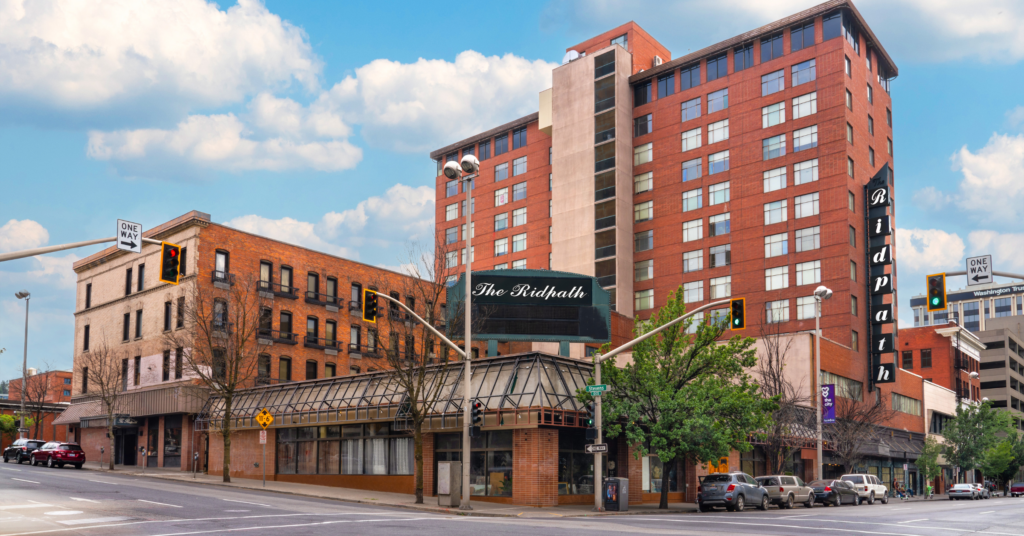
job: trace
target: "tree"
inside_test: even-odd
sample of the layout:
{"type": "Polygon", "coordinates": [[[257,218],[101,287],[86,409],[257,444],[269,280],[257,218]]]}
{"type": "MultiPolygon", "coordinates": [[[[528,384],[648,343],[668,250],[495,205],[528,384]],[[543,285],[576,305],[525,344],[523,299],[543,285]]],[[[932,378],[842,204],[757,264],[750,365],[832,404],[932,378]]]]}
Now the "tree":
{"type": "MultiPolygon", "coordinates": [[[[771,426],[771,415],[778,407],[774,401],[763,397],[747,371],[757,363],[752,338],[733,337],[723,344],[717,340],[724,334],[726,323],[716,318],[699,322],[693,335],[686,332],[694,322],[692,318],[668,328],[634,347],[632,361],[619,368],[614,357],[601,364],[603,377],[611,389],[603,394],[602,410],[608,437],[614,438],[623,433],[639,458],[653,452],[668,467],[683,460],[704,463],[728,456],[731,450],[747,451],[753,447],[747,441],[753,432],[771,426]]],[[[670,294],[667,305],[654,313],[648,321],[635,321],[634,336],[640,336],[683,315],[686,309],[681,288],[670,294]]],[[[667,508],[669,471],[664,471],[659,509],[667,508]]],[[[582,389],[577,395],[582,401],[590,398],[582,389]]]]}
{"type": "Polygon", "coordinates": [[[109,449],[109,462],[108,469],[112,471],[116,468],[114,462],[115,443],[114,428],[116,411],[121,394],[127,390],[128,356],[121,350],[115,350],[111,348],[103,341],[99,345],[80,355],[75,361],[83,380],[88,386],[88,394],[94,394],[100,401],[107,418],[107,434],[110,440],[109,449]]]}
{"type": "MultiPolygon", "coordinates": [[[[2,380],[4,381],[0,381],[0,394],[8,394],[9,384],[10,383],[6,380],[2,380]]],[[[0,353],[2,353],[2,349],[0,349],[0,353]]]]}
{"type": "Polygon", "coordinates": [[[813,424],[814,413],[808,410],[811,398],[807,393],[808,388],[802,381],[795,386],[787,374],[786,365],[787,355],[792,344],[792,337],[782,337],[780,322],[770,322],[765,311],[762,319],[760,331],[761,349],[758,353],[757,365],[755,371],[762,398],[776,400],[777,407],[771,414],[771,424],[755,434],[762,449],[765,453],[768,474],[783,474],[786,460],[800,447],[791,440],[798,430],[813,424]]]}
{"type": "Polygon", "coordinates": [[[40,433],[40,429],[43,424],[45,415],[45,407],[47,399],[54,387],[52,383],[51,374],[52,369],[49,363],[45,363],[41,372],[27,378],[22,387],[22,391],[21,395],[25,400],[26,410],[31,414],[34,421],[34,432],[32,437],[41,437],[40,433]]]}
{"type": "Polygon", "coordinates": [[[1000,440],[1000,433],[1012,433],[1012,418],[1009,413],[992,409],[990,401],[979,404],[964,403],[957,407],[956,414],[945,427],[943,434],[947,441],[945,453],[948,462],[966,471],[974,470],[981,464],[984,452],[995,446],[1000,440]]]}
{"type": "Polygon", "coordinates": [[[938,457],[942,454],[943,446],[931,436],[926,437],[922,451],[915,463],[920,474],[926,483],[930,481],[940,473],[941,469],[938,463],[938,457]]]}
{"type": "MultiPolygon", "coordinates": [[[[241,390],[255,386],[259,380],[259,356],[268,345],[260,342],[261,316],[267,303],[260,291],[259,281],[252,277],[237,277],[227,274],[224,288],[192,284],[186,289],[185,302],[183,310],[184,329],[167,332],[164,338],[167,349],[182,349],[184,366],[189,376],[197,379],[198,391],[193,391],[193,396],[204,397],[212,394],[220,398],[224,406],[220,430],[223,441],[223,482],[230,482],[231,444],[233,429],[232,407],[236,397],[241,390]]],[[[269,320],[269,316],[264,316],[263,320],[269,320]]]]}
{"type": "Polygon", "coordinates": [[[1024,464],[1024,436],[1011,433],[1003,443],[1008,444],[1012,452],[1013,456],[1007,465],[1005,469],[997,474],[993,474],[999,481],[1003,483],[1004,489],[1008,487],[1024,464]]]}
{"type": "MultiPolygon", "coordinates": [[[[0,415],[0,437],[7,439],[9,441],[13,441],[17,438],[18,432],[18,427],[16,424],[16,418],[11,415],[0,415]]],[[[34,421],[30,418],[26,418],[26,427],[30,427],[34,425],[34,421]]]]}
{"type": "Polygon", "coordinates": [[[845,472],[852,472],[854,466],[864,458],[863,453],[865,446],[877,444],[876,426],[884,426],[890,422],[896,413],[887,402],[888,396],[879,392],[876,402],[864,402],[851,398],[862,394],[845,392],[837,386],[836,407],[836,419],[834,423],[823,425],[823,437],[833,449],[835,458],[842,464],[845,472]]]}
{"type": "Polygon", "coordinates": [[[1009,468],[1015,457],[1013,445],[1010,441],[1003,441],[988,449],[982,454],[979,466],[983,475],[990,477],[995,477],[1001,474],[1009,468]]]}

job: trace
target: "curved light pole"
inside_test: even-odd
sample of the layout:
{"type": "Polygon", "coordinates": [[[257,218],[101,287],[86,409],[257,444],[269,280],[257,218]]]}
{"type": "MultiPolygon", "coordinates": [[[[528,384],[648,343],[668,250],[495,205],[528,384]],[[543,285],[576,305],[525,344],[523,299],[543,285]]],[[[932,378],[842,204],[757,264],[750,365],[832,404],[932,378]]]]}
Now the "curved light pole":
{"type": "Polygon", "coordinates": [[[21,290],[15,294],[17,299],[25,299],[26,306],[23,363],[23,374],[20,397],[20,406],[21,420],[19,430],[19,435],[20,439],[25,439],[28,429],[25,421],[26,417],[25,400],[27,389],[27,357],[28,335],[29,305],[31,295],[29,291],[25,290],[21,290]]]}
{"type": "Polygon", "coordinates": [[[816,386],[816,421],[817,425],[816,429],[817,447],[817,470],[816,479],[823,479],[822,469],[823,465],[822,430],[822,396],[820,380],[821,371],[820,344],[821,335],[820,320],[823,300],[831,298],[833,291],[823,285],[816,288],[814,292],[815,304],[815,324],[816,328],[815,343],[815,362],[816,376],[812,384],[816,386]]]}

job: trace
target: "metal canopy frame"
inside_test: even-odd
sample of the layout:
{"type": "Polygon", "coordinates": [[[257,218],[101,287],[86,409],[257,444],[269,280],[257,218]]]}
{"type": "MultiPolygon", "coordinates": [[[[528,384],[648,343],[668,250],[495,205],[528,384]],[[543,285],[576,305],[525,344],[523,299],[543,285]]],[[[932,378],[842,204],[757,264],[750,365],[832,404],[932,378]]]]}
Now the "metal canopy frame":
{"type": "MultiPolygon", "coordinates": [[[[394,420],[396,429],[408,429],[408,395],[388,371],[370,373],[256,387],[240,391],[233,402],[231,413],[233,429],[259,429],[255,416],[265,408],[275,417],[272,428],[300,425],[337,424],[394,420]]],[[[584,407],[575,397],[578,389],[583,389],[593,374],[593,364],[550,354],[532,352],[472,361],[471,392],[485,406],[484,427],[553,425],[583,427],[583,419],[578,418],[584,407]]],[[[453,430],[461,427],[463,410],[463,366],[428,366],[427,380],[433,388],[441,381],[440,395],[428,410],[428,417],[424,423],[424,430],[453,430]]],[[[225,414],[224,400],[220,397],[211,397],[196,420],[197,430],[216,430],[222,427],[225,414]]]]}

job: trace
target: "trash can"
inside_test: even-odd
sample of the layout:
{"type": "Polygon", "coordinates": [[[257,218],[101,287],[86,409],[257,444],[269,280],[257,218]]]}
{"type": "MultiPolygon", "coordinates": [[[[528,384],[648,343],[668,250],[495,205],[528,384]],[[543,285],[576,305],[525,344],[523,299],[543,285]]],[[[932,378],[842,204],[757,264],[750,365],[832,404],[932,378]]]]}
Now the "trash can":
{"type": "Polygon", "coordinates": [[[603,480],[603,492],[604,507],[606,511],[628,511],[628,478],[607,478],[603,480]]]}

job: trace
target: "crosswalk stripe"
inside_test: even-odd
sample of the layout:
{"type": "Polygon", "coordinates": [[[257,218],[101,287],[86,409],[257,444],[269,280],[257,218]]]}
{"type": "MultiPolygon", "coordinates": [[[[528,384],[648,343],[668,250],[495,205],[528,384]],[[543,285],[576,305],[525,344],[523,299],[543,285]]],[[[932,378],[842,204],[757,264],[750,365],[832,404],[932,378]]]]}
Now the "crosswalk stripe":
{"type": "Polygon", "coordinates": [[[93,523],[104,523],[120,521],[130,519],[127,517],[103,517],[99,518],[82,519],[68,520],[62,520],[56,522],[69,526],[93,523]]]}

